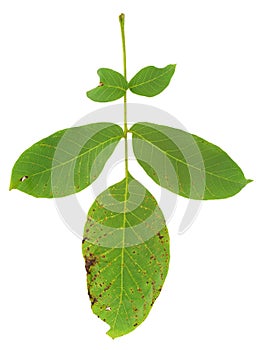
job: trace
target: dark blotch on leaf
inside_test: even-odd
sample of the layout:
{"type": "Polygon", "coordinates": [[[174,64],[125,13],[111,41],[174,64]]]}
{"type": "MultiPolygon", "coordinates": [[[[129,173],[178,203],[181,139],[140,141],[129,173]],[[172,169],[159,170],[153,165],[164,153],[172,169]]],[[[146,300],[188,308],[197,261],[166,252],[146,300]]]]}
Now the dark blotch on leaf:
{"type": "MultiPolygon", "coordinates": [[[[84,244],[84,243],[87,239],[87,237],[84,237],[82,241],[82,244],[84,244]]],[[[89,251],[89,247],[87,247],[87,251],[89,251]]]]}
{"type": "Polygon", "coordinates": [[[88,293],[91,303],[92,306],[96,303],[99,301],[95,298],[97,297],[93,297],[88,289],[88,293]]]}
{"type": "Polygon", "coordinates": [[[159,238],[159,239],[163,239],[165,237],[161,235],[159,231],[158,234],[157,234],[159,238]]]}
{"type": "Polygon", "coordinates": [[[92,265],[93,267],[97,262],[97,261],[96,257],[90,256],[92,257],[85,257],[85,266],[87,273],[90,273],[90,269],[92,265]]]}
{"type": "Polygon", "coordinates": [[[94,299],[91,301],[92,307],[98,300],[96,298],[92,298],[94,299]]]}
{"type": "Polygon", "coordinates": [[[108,286],[104,288],[104,291],[107,291],[109,288],[110,290],[111,284],[108,285],[108,286]]]}

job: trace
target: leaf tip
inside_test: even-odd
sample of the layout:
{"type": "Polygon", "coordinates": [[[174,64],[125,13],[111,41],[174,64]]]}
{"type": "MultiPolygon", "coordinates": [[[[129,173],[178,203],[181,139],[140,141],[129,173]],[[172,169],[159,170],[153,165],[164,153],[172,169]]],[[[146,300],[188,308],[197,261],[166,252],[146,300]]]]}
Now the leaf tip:
{"type": "Polygon", "coordinates": [[[248,184],[254,181],[255,180],[249,179],[247,179],[246,182],[248,184]]]}
{"type": "Polygon", "coordinates": [[[17,188],[17,183],[16,185],[14,181],[13,180],[13,179],[12,177],[10,183],[9,187],[9,191],[10,191],[17,188]]]}
{"type": "Polygon", "coordinates": [[[90,90],[86,92],[86,97],[94,101],[91,94],[92,90],[90,90]]]}
{"type": "Polygon", "coordinates": [[[124,331],[116,329],[116,327],[112,328],[111,326],[110,328],[106,333],[111,339],[115,340],[115,339],[123,336],[127,334],[131,331],[133,330],[128,331],[122,330],[124,331]]]}
{"type": "Polygon", "coordinates": [[[110,338],[114,340],[117,336],[115,336],[112,328],[110,328],[106,333],[110,338]]]}
{"type": "Polygon", "coordinates": [[[170,67],[172,71],[172,73],[173,75],[176,69],[177,65],[177,64],[169,64],[168,67],[170,67]]]}

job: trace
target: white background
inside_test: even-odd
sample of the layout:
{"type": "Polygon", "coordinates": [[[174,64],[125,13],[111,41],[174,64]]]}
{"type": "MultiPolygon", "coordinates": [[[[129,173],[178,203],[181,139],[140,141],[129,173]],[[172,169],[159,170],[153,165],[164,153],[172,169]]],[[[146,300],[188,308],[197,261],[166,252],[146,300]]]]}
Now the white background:
{"type": "MultiPolygon", "coordinates": [[[[44,0],[1,1],[0,14],[1,52],[0,61],[1,155],[1,190],[0,293],[0,349],[88,349],[151,349],[164,348],[179,350],[200,349],[240,349],[257,350],[258,302],[257,269],[258,265],[257,182],[251,183],[235,197],[225,200],[205,202],[197,219],[189,231],[180,237],[177,233],[181,213],[186,203],[184,199],[179,202],[175,219],[169,223],[171,238],[171,261],[170,270],[163,290],[147,320],[132,333],[114,341],[105,334],[109,327],[92,314],[86,290],[84,263],[81,254],[81,242],[65,226],[56,211],[53,201],[33,198],[18,191],[8,192],[11,168],[20,153],[33,143],[57,130],[68,127],[89,112],[99,108],[98,104],[86,99],[85,93],[99,82],[95,71],[102,66],[122,71],[121,47],[118,14],[126,12],[126,22],[129,78],[147,64],[162,67],[170,63],[177,63],[177,70],[170,86],[164,93],[152,99],[130,95],[128,101],[146,103],[166,110],[179,119],[189,130],[222,147],[241,167],[248,178],[258,180],[257,161],[257,95],[258,67],[257,37],[258,29],[256,1],[220,0],[128,1],[116,0],[88,1],[44,0]]],[[[85,209],[90,206],[93,199],[91,190],[85,190],[85,209]]]]}

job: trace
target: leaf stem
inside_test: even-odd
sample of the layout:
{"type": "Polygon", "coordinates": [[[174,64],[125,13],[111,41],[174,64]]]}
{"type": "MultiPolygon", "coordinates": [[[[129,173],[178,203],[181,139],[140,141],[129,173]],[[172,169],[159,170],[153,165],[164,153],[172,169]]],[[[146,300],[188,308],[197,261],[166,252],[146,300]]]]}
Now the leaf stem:
{"type": "MultiPolygon", "coordinates": [[[[127,135],[128,131],[127,122],[127,95],[125,91],[124,98],[124,129],[125,149],[125,174],[126,178],[128,174],[128,144],[127,135]]],[[[125,34],[124,27],[125,19],[125,15],[122,13],[119,17],[120,26],[121,30],[122,43],[123,59],[123,63],[124,77],[127,81],[127,74],[126,57],[126,53],[125,34]]]]}

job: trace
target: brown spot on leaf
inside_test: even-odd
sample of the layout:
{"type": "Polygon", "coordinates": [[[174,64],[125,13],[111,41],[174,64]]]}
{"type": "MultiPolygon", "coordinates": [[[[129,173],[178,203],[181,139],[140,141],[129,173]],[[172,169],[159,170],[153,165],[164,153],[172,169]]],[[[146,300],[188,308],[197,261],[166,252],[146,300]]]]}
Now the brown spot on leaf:
{"type": "Polygon", "coordinates": [[[95,258],[91,252],[90,257],[87,257],[86,255],[85,260],[85,266],[87,273],[90,273],[90,268],[95,265],[97,261],[96,256],[95,258]]]}
{"type": "Polygon", "coordinates": [[[110,290],[111,284],[110,284],[108,285],[104,288],[104,291],[107,291],[109,288],[110,290]]]}
{"type": "Polygon", "coordinates": [[[92,282],[93,282],[99,277],[100,273],[100,271],[98,271],[92,278],[92,282]]]}
{"type": "Polygon", "coordinates": [[[91,301],[91,305],[93,306],[98,300],[95,298],[94,297],[91,301]]]}
{"type": "MultiPolygon", "coordinates": [[[[84,237],[82,241],[82,244],[84,244],[84,243],[87,239],[87,237],[84,237]]],[[[89,247],[87,247],[87,250],[89,250],[89,247]]]]}
{"type": "Polygon", "coordinates": [[[157,237],[158,235],[159,239],[163,239],[165,237],[161,235],[159,231],[157,234],[157,237]]]}
{"type": "Polygon", "coordinates": [[[89,290],[88,289],[88,293],[91,303],[92,307],[96,302],[98,302],[97,298],[92,296],[89,290]]]}

